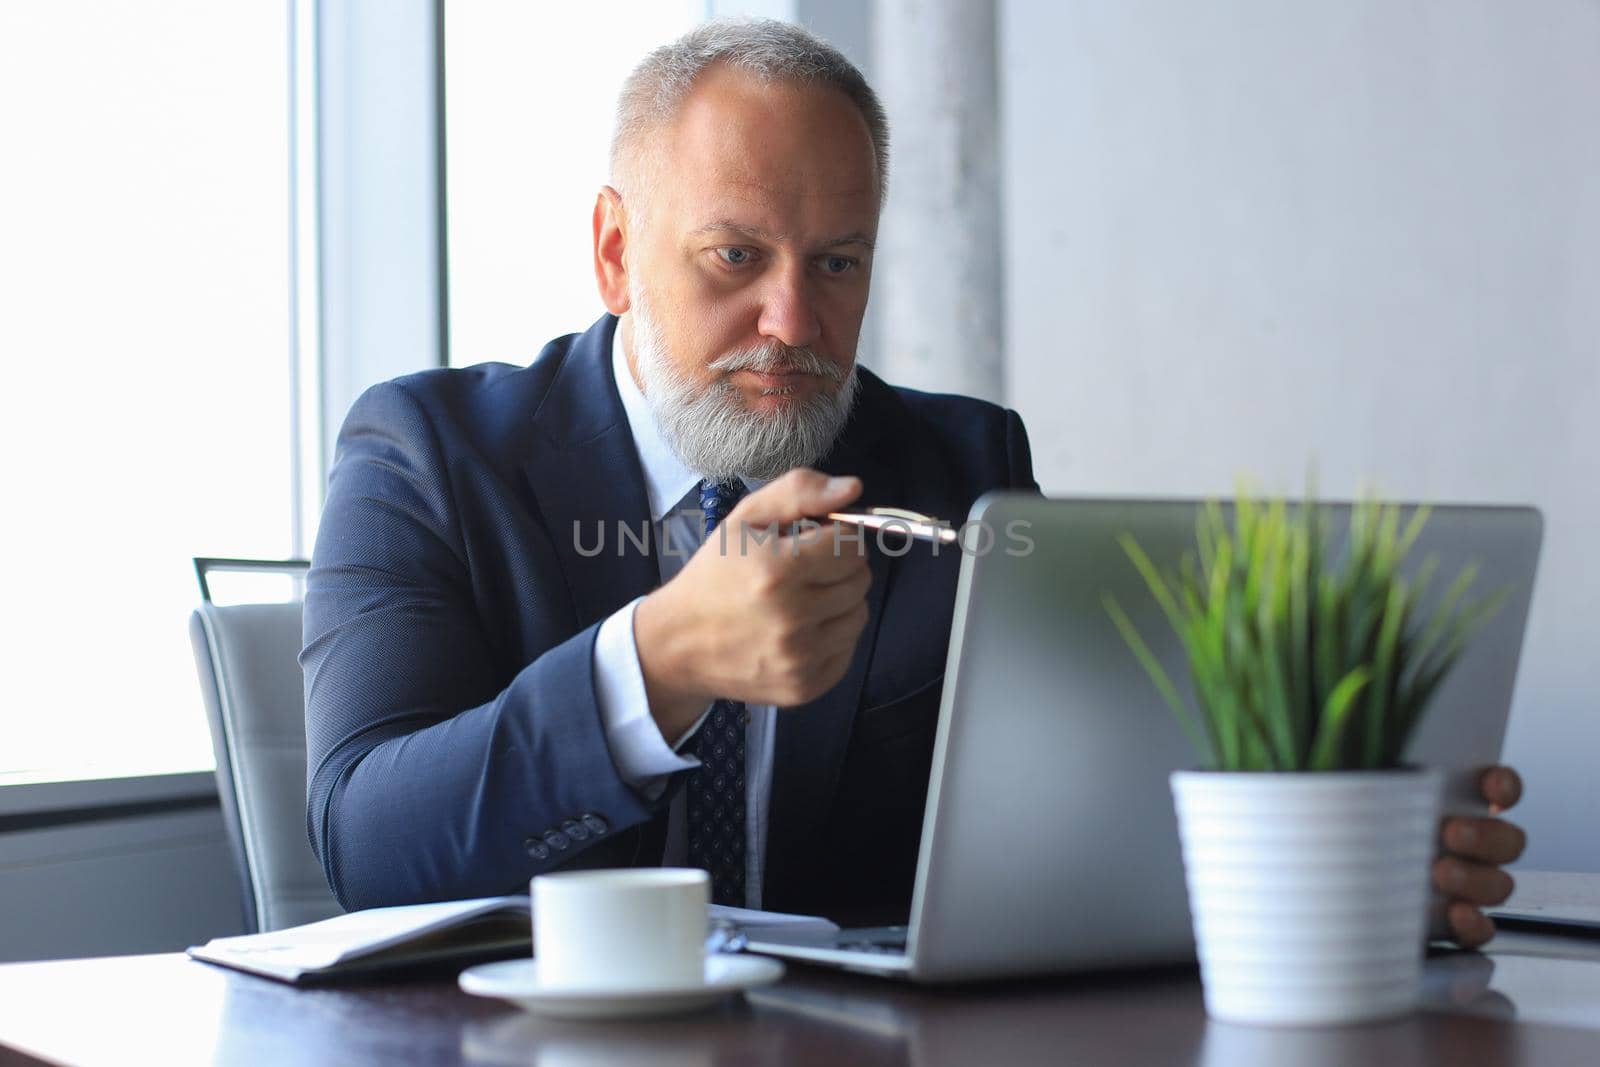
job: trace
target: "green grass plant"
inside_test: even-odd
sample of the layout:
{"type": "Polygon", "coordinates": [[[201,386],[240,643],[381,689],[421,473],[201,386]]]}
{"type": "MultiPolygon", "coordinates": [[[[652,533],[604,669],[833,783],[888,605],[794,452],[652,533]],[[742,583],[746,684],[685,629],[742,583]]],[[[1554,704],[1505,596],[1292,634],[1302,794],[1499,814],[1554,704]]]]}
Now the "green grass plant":
{"type": "Polygon", "coordinates": [[[1401,505],[1366,499],[1351,506],[1347,549],[1338,561],[1331,559],[1328,516],[1311,495],[1299,505],[1250,498],[1241,488],[1230,525],[1215,500],[1203,507],[1197,522],[1197,551],[1184,554],[1176,573],[1162,573],[1129,534],[1120,541],[1185,648],[1199,714],[1187,709],[1176,686],[1115,598],[1106,595],[1104,604],[1125,640],[1210,767],[1228,771],[1322,771],[1399,767],[1407,741],[1438,688],[1478,629],[1499,608],[1505,593],[1469,601],[1477,567],[1465,566],[1428,612],[1422,609],[1439,562],[1430,556],[1407,578],[1401,567],[1428,518],[1426,506],[1403,517],[1401,505]]]}

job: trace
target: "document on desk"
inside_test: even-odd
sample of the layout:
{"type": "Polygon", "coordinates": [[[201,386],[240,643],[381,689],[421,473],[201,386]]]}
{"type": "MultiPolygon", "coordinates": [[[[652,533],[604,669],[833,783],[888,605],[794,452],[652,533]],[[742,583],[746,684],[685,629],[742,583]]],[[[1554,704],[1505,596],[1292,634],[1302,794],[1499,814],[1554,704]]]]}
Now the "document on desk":
{"type": "Polygon", "coordinates": [[[1600,873],[1512,870],[1515,888],[1511,897],[1500,906],[1485,910],[1491,917],[1596,930],[1600,930],[1600,873]]]}
{"type": "Polygon", "coordinates": [[[367,909],[296,927],[254,935],[217,938],[187,951],[191,957],[298,984],[455,958],[470,959],[512,954],[530,947],[529,897],[513,896],[367,909]]]}
{"type": "Polygon", "coordinates": [[[777,932],[814,932],[820,935],[838,934],[840,927],[835,923],[820,916],[764,911],[721,905],[708,905],[708,918],[713,922],[721,921],[731,923],[742,932],[754,938],[762,934],[777,932]]]}
{"type": "MultiPolygon", "coordinates": [[[[187,950],[191,957],[296,984],[306,984],[423,964],[525,955],[531,952],[530,900],[526,895],[506,896],[362,910],[304,925],[261,934],[217,938],[187,950]]],[[[837,932],[838,926],[820,917],[767,912],[713,905],[708,908],[708,921],[730,923],[751,937],[774,929],[837,932]]]]}

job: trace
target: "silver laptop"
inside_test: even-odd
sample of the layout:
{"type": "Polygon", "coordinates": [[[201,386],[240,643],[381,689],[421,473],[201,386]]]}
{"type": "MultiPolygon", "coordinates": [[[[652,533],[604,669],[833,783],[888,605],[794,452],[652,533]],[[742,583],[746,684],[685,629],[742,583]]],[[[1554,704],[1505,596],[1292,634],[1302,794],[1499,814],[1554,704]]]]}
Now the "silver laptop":
{"type": "MultiPolygon", "coordinates": [[[[1181,962],[1194,953],[1168,774],[1199,762],[1178,726],[1109,618],[1102,597],[1114,594],[1174,679],[1187,678],[1182,649],[1117,539],[1129,532],[1160,567],[1171,570],[1194,544],[1198,502],[1052,499],[1000,492],[980,498],[970,514],[996,534],[992,552],[963,555],[909,925],[752,941],[752,951],[925,983],[1181,962]],[[1027,553],[1007,531],[1022,531],[1034,545],[1027,553]]],[[[1541,542],[1541,515],[1530,507],[1436,507],[1409,558],[1413,568],[1434,554],[1446,579],[1471,562],[1480,567],[1475,593],[1508,588],[1506,603],[1479,634],[1440,691],[1409,749],[1411,761],[1450,769],[1446,806],[1453,811],[1482,810],[1474,782],[1477,770],[1499,759],[1541,542]]],[[[1348,505],[1326,506],[1336,537],[1346,526],[1348,505]]]]}

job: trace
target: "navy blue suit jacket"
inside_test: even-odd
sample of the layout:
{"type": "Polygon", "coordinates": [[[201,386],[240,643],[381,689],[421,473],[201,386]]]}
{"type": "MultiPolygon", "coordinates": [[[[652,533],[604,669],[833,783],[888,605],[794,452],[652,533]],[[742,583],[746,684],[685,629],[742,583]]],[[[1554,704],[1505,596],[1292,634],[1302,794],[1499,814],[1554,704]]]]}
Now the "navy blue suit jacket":
{"type": "MultiPolygon", "coordinates": [[[[619,778],[603,734],[591,669],[596,630],[609,613],[660,584],[657,559],[636,549],[585,556],[573,539],[576,522],[592,550],[598,522],[640,524],[650,518],[643,477],[611,370],[612,316],[585,332],[555,340],[526,369],[499,364],[418,373],[370,389],[355,403],[342,428],[308,583],[304,615],[309,835],[336,895],[347,909],[524,891],[531,876],[560,868],[658,864],[664,843],[666,798],[650,804],[619,778]]],[[[826,695],[778,717],[764,889],[766,907],[860,920],[903,918],[909,907],[960,553],[918,543],[902,556],[885,553],[869,539],[870,617],[846,676],[826,695]]],[[[822,469],[864,479],[864,503],[894,504],[960,521],[987,489],[1034,486],[1026,435],[1017,414],[978,400],[893,388],[863,369],[857,408],[822,469]]]]}

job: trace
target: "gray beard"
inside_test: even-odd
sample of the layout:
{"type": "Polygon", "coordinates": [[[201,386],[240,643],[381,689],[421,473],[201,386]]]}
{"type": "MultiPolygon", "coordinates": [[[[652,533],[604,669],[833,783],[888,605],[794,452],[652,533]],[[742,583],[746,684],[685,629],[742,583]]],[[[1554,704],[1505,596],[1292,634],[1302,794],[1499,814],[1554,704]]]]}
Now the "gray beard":
{"type": "MultiPolygon", "coordinates": [[[[860,384],[853,364],[847,375],[808,348],[794,348],[775,341],[730,352],[708,365],[715,371],[755,370],[769,373],[795,369],[824,376],[839,385],[832,395],[821,393],[784,405],[770,415],[745,409],[738,390],[723,378],[706,389],[682,375],[668,356],[659,326],[649,311],[643,291],[631,295],[632,339],[636,364],[644,392],[665,441],[683,463],[704,478],[719,482],[739,478],[768,481],[796,467],[813,466],[828,453],[847,422],[860,384]]],[[[767,391],[770,395],[787,391],[781,388],[767,391]]]]}

